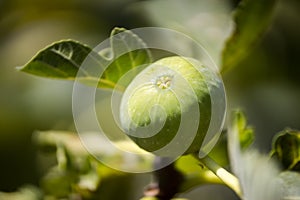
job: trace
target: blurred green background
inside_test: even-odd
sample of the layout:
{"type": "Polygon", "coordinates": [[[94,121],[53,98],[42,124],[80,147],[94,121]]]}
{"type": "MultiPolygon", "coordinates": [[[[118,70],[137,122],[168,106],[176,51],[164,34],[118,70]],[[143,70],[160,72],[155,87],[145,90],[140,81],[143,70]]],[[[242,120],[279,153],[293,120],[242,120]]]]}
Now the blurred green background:
{"type": "MultiPolygon", "coordinates": [[[[113,27],[118,26],[129,29],[137,27],[152,26],[161,26],[176,29],[189,34],[204,45],[217,63],[220,56],[220,50],[225,39],[230,31],[228,24],[232,9],[237,5],[238,1],[222,0],[205,1],[151,0],[146,1],[130,0],[89,0],[85,1],[75,0],[58,1],[26,0],[0,0],[0,132],[0,191],[13,191],[25,184],[37,184],[42,172],[37,161],[36,149],[32,141],[31,136],[34,130],[72,130],[73,125],[71,104],[72,88],[72,82],[49,80],[18,72],[15,67],[23,65],[39,50],[54,41],[70,38],[83,42],[93,47],[108,37],[113,27]]],[[[250,122],[256,129],[257,136],[256,145],[263,151],[269,151],[272,136],[286,127],[300,128],[300,2],[296,0],[279,0],[275,10],[273,21],[265,35],[261,36],[262,40],[236,68],[226,73],[223,77],[227,91],[229,109],[239,107],[245,110],[250,122]]]]}

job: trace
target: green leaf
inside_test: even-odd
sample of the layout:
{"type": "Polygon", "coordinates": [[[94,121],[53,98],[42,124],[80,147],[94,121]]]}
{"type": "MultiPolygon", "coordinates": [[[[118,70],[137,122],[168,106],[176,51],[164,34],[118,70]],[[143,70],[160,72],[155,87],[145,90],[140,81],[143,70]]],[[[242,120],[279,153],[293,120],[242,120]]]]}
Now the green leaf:
{"type": "Polygon", "coordinates": [[[75,174],[69,172],[61,169],[57,167],[54,167],[42,178],[41,182],[41,186],[45,194],[61,198],[66,197],[72,192],[71,182],[76,182],[76,178],[75,174]]]}
{"type": "Polygon", "coordinates": [[[245,115],[242,111],[238,110],[234,112],[234,122],[233,120],[234,126],[236,126],[238,130],[239,138],[241,149],[245,149],[247,148],[253,143],[254,139],[254,132],[253,128],[247,125],[247,120],[245,115]]]}
{"type": "Polygon", "coordinates": [[[0,199],[3,200],[38,200],[42,199],[42,191],[39,190],[41,189],[34,187],[36,186],[28,185],[26,186],[22,186],[22,187],[17,190],[19,191],[13,192],[0,192],[0,199]]]}
{"type": "Polygon", "coordinates": [[[180,192],[185,192],[193,188],[194,187],[205,184],[224,184],[213,172],[201,165],[199,161],[191,155],[181,156],[176,162],[175,165],[178,170],[184,175],[184,180],[180,187],[179,193],[180,192]]]}
{"type": "Polygon", "coordinates": [[[100,52],[96,52],[86,45],[76,41],[70,40],[59,41],[52,44],[39,52],[24,66],[20,68],[20,71],[43,77],[70,80],[75,80],[76,76],[80,82],[89,85],[96,86],[102,88],[115,88],[118,84],[118,89],[122,90],[128,85],[133,77],[143,69],[143,67],[139,67],[151,63],[151,55],[145,43],[136,35],[130,31],[122,28],[115,28],[112,32],[110,40],[111,47],[100,52]],[[91,73],[90,70],[82,67],[83,62],[87,62],[92,66],[103,70],[106,65],[107,67],[99,80],[99,75],[91,73]],[[120,83],[117,82],[130,70],[133,70],[120,83]]]}
{"type": "Polygon", "coordinates": [[[273,140],[273,147],[271,155],[279,161],[282,165],[283,169],[292,170],[300,172],[300,132],[295,130],[286,129],[275,136],[273,140]]]}
{"type": "MultiPolygon", "coordinates": [[[[129,191],[130,183],[128,186],[127,182],[132,181],[132,175],[124,172],[118,171],[108,167],[100,162],[88,152],[77,134],[71,132],[55,131],[42,131],[34,133],[34,137],[35,143],[49,154],[49,148],[55,157],[56,155],[57,162],[55,166],[50,168],[41,181],[41,186],[46,196],[50,196],[54,198],[66,198],[71,194],[79,195],[84,199],[97,199],[96,197],[101,196],[101,199],[116,199],[119,193],[112,192],[116,190],[123,191],[122,195],[127,195],[126,192],[129,191]]],[[[93,152],[107,157],[104,159],[116,160],[119,164],[124,161],[132,162],[132,159],[125,160],[126,158],[119,154],[110,152],[105,156],[107,149],[101,142],[97,144],[100,147],[93,152]]],[[[94,137],[99,133],[89,134],[80,137],[94,137]]],[[[126,145],[127,144],[122,144],[119,146],[126,145]]]]}
{"type": "MultiPolygon", "coordinates": [[[[176,166],[180,172],[182,172],[185,178],[183,184],[181,185],[180,192],[184,192],[196,186],[207,184],[224,184],[224,182],[217,177],[212,171],[205,167],[200,165],[202,164],[196,159],[190,155],[188,156],[183,156],[179,158],[176,162],[176,166]]],[[[239,136],[239,144],[243,150],[251,145],[254,139],[254,132],[252,128],[247,125],[247,120],[244,113],[238,110],[234,114],[234,126],[237,128],[239,136]]],[[[227,147],[228,142],[227,131],[223,131],[221,136],[218,142],[209,154],[210,157],[218,163],[222,167],[226,168],[229,164],[229,157],[227,147]]]]}
{"type": "MultiPolygon", "coordinates": [[[[123,28],[114,28],[111,34],[111,48],[109,56],[112,56],[112,62],[105,71],[103,75],[103,78],[112,82],[117,83],[123,75],[130,71],[129,75],[119,83],[121,86],[126,87],[130,82],[141,70],[145,68],[145,65],[150,64],[152,60],[151,52],[147,49],[147,45],[136,35],[130,31],[123,28]],[[138,66],[144,66],[139,68],[138,66]]],[[[108,50],[104,50],[99,53],[100,55],[104,55],[103,52],[104,51],[106,55],[108,50]]],[[[107,87],[107,85],[100,82],[100,87],[107,87]]]]}
{"type": "Polygon", "coordinates": [[[155,197],[144,197],[139,200],[159,200],[159,198],[155,197]]]}
{"type": "Polygon", "coordinates": [[[55,153],[57,149],[61,148],[77,155],[78,156],[87,156],[88,154],[87,150],[85,149],[76,133],[65,131],[57,131],[51,130],[53,131],[36,131],[33,135],[33,140],[36,145],[44,152],[50,152],[55,153]]]}
{"type": "Polygon", "coordinates": [[[229,158],[227,146],[228,141],[227,136],[227,131],[223,130],[218,141],[215,145],[211,151],[208,155],[210,157],[217,162],[220,166],[224,167],[228,167],[229,165],[229,158]]]}
{"type": "Polygon", "coordinates": [[[92,50],[91,48],[87,46],[76,41],[70,40],[63,41],[59,41],[54,43],[37,53],[37,55],[32,58],[24,67],[20,68],[20,71],[26,72],[34,75],[51,78],[69,79],[73,79],[75,78],[80,66],[87,56],[92,50]]]}
{"type": "MultiPolygon", "coordinates": [[[[139,200],[159,200],[159,198],[155,197],[144,197],[139,200]]],[[[173,198],[170,200],[187,200],[189,199],[183,198],[173,198]]]]}
{"type": "Polygon", "coordinates": [[[265,1],[257,0],[242,0],[238,6],[234,14],[235,28],[232,34],[226,43],[225,47],[223,51],[222,60],[222,66],[221,73],[235,67],[249,54],[257,42],[261,39],[263,34],[267,29],[270,23],[273,11],[276,4],[276,0],[263,0],[265,1]]]}

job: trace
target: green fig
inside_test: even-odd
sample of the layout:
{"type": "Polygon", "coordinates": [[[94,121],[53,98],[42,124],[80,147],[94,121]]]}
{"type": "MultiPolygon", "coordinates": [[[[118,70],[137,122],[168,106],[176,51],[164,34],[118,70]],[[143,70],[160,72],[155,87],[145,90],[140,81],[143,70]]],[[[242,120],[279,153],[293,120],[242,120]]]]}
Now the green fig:
{"type": "Polygon", "coordinates": [[[216,85],[209,69],[194,59],[174,56],[161,59],[153,63],[137,75],[132,81],[126,89],[123,95],[120,106],[120,122],[123,130],[138,146],[147,151],[162,156],[174,156],[173,152],[181,148],[185,148],[181,154],[195,153],[199,151],[204,138],[209,127],[211,115],[211,105],[210,92],[216,85]],[[191,124],[186,126],[185,134],[177,141],[176,145],[164,152],[158,151],[169,144],[175,137],[182,121],[182,116],[188,117],[187,121],[191,124]],[[190,138],[189,129],[192,125],[196,126],[194,138],[190,138]],[[192,113],[195,109],[199,109],[199,115],[195,117],[192,113]],[[186,141],[189,141],[188,147],[184,145],[186,141]]]}

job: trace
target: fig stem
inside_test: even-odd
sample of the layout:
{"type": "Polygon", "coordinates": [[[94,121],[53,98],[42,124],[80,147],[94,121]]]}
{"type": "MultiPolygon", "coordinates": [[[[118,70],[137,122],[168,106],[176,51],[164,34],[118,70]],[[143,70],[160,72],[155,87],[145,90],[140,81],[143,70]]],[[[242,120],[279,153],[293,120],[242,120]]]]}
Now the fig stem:
{"type": "Polygon", "coordinates": [[[223,181],[225,185],[226,185],[230,188],[242,199],[242,193],[239,181],[236,176],[235,176],[219,165],[211,158],[208,156],[202,157],[204,158],[199,158],[198,154],[193,156],[198,160],[205,166],[210,170],[223,181]]]}

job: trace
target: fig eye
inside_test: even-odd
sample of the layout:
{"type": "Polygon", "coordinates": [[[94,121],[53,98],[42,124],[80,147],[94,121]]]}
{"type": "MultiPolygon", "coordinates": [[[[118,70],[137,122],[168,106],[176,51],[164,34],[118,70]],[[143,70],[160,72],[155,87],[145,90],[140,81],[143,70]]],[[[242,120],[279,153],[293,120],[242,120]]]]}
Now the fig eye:
{"type": "Polygon", "coordinates": [[[170,88],[172,80],[172,77],[171,77],[167,75],[163,75],[165,76],[161,76],[156,80],[156,84],[158,88],[162,89],[166,89],[170,88]]]}

